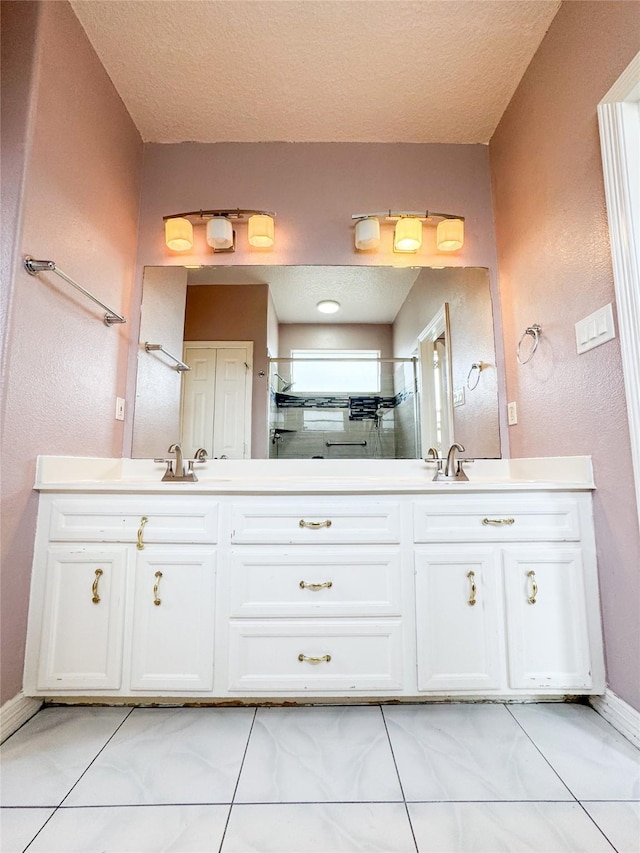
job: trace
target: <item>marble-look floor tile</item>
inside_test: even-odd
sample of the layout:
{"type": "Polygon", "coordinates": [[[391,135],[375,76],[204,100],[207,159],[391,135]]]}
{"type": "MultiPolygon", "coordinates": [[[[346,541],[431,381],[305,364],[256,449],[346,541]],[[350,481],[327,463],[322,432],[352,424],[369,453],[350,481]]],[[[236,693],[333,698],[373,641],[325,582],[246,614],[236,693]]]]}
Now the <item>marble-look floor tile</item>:
{"type": "Polygon", "coordinates": [[[399,801],[402,796],[384,724],[379,707],[350,707],[314,707],[258,709],[235,800],[244,803],[310,802],[399,801]]]}
{"type": "Polygon", "coordinates": [[[415,846],[405,806],[399,803],[308,803],[300,804],[233,805],[221,853],[302,853],[350,853],[354,851],[371,851],[377,853],[415,853],[415,846]]]}
{"type": "Polygon", "coordinates": [[[614,853],[611,845],[577,803],[529,802],[495,802],[491,803],[409,803],[409,813],[420,853],[525,853],[529,851],[533,853],[566,853],[571,850],[577,853],[614,853]]]}
{"type": "Polygon", "coordinates": [[[57,806],[131,711],[127,708],[58,707],[43,709],[0,747],[0,775],[2,787],[2,805],[7,806],[57,806]]]}
{"type": "Polygon", "coordinates": [[[608,802],[582,802],[583,806],[615,848],[620,853],[638,853],[640,849],[640,802],[620,802],[610,801],[608,802]]]}
{"type": "Polygon", "coordinates": [[[384,713],[405,796],[407,801],[490,800],[572,800],[569,792],[502,705],[484,704],[441,704],[432,705],[385,707],[384,713]]]}
{"type": "Polygon", "coordinates": [[[0,853],[22,853],[54,811],[50,808],[1,808],[0,813],[0,853]]]}
{"type": "Polygon", "coordinates": [[[510,711],[561,777],[578,800],[640,800],[640,751],[591,708],[586,705],[550,703],[544,704],[510,706],[510,711]]]}
{"type": "Polygon", "coordinates": [[[208,853],[219,850],[230,806],[216,805],[207,806],[183,805],[179,806],[155,806],[60,808],[28,849],[28,853],[158,853],[163,850],[178,853],[208,853]]]}
{"type": "Polygon", "coordinates": [[[249,708],[176,708],[172,709],[136,709],[65,801],[64,806],[158,804],[231,803],[255,711],[249,708]]]}

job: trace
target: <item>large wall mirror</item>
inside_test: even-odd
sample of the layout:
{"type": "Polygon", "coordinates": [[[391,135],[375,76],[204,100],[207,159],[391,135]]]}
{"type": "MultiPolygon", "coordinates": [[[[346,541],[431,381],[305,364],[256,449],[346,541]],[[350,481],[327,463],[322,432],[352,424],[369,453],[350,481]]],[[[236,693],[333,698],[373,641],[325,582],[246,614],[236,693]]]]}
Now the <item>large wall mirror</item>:
{"type": "Polygon", "coordinates": [[[445,453],[452,440],[464,445],[468,456],[493,459],[500,456],[498,389],[492,308],[488,270],[479,268],[405,268],[358,266],[218,266],[193,269],[174,267],[145,267],[133,432],[132,457],[143,458],[165,456],[169,444],[179,440],[187,454],[202,446],[215,458],[419,458],[433,445],[445,453]],[[328,300],[335,313],[319,311],[328,300]]]}

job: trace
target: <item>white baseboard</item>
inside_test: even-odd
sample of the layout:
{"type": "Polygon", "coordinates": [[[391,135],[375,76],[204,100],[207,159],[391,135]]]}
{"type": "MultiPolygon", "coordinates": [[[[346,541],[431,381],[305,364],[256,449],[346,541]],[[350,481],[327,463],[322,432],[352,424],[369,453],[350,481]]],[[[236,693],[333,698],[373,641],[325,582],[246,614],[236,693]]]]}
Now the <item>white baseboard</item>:
{"type": "Polygon", "coordinates": [[[0,706],[0,743],[4,741],[29,719],[39,710],[43,703],[41,699],[25,697],[22,692],[17,695],[0,706]]]}
{"type": "Polygon", "coordinates": [[[607,688],[603,696],[590,696],[590,703],[594,709],[622,734],[635,745],[640,747],[640,713],[607,688]]]}

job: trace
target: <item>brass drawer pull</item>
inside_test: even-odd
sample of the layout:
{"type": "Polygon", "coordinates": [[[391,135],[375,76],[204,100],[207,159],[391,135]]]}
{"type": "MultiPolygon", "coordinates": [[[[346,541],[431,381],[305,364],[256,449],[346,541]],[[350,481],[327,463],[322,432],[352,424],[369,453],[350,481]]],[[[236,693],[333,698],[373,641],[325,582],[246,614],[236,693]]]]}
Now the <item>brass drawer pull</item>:
{"type": "Polygon", "coordinates": [[[476,599],[477,589],[475,581],[475,575],[474,571],[468,571],[467,576],[470,582],[470,592],[468,602],[469,606],[474,606],[476,603],[476,599]]]}
{"type": "Polygon", "coordinates": [[[100,578],[103,574],[103,569],[99,568],[95,570],[95,577],[94,581],[92,585],[92,602],[95,604],[99,604],[101,600],[98,590],[99,582],[100,578]]]}
{"type": "Polygon", "coordinates": [[[492,519],[486,517],[482,519],[482,524],[486,526],[489,525],[498,525],[496,526],[505,525],[512,525],[516,522],[514,518],[492,519]]]}
{"type": "Polygon", "coordinates": [[[153,588],[154,599],[153,603],[157,606],[161,605],[161,600],[158,595],[160,580],[163,576],[163,574],[161,571],[157,571],[155,574],[156,581],[153,588]]]}
{"type": "Polygon", "coordinates": [[[140,525],[137,532],[137,550],[143,550],[145,546],[143,540],[144,528],[148,521],[146,516],[141,517],[140,525]]]}
{"type": "Polygon", "coordinates": [[[319,522],[307,521],[302,518],[299,522],[299,527],[304,528],[314,529],[318,529],[324,527],[329,528],[332,524],[332,520],[327,520],[319,522]]]}
{"type": "Polygon", "coordinates": [[[319,664],[323,662],[327,662],[327,663],[331,661],[331,655],[327,654],[323,656],[319,657],[311,657],[304,655],[302,653],[298,655],[298,660],[301,662],[306,662],[315,665],[319,664]]]}
{"type": "Polygon", "coordinates": [[[535,572],[531,570],[527,572],[527,577],[529,581],[530,587],[530,593],[528,596],[528,602],[531,604],[535,604],[536,602],[538,591],[538,587],[535,578],[535,572]]]}
{"type": "Polygon", "coordinates": [[[303,580],[301,580],[298,586],[302,589],[306,589],[314,591],[325,589],[329,589],[333,586],[332,581],[329,581],[321,583],[308,583],[303,580]]]}

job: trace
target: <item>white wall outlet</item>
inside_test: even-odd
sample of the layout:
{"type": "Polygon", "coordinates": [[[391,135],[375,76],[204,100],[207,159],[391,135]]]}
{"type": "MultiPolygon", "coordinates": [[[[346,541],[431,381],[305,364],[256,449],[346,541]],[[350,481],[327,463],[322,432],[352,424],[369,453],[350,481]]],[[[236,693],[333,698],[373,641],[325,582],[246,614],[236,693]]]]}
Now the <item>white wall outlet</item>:
{"type": "Polygon", "coordinates": [[[615,337],[615,328],[611,302],[576,323],[575,328],[577,353],[580,354],[610,340],[615,337]]]}
{"type": "Polygon", "coordinates": [[[508,425],[515,425],[518,423],[517,410],[517,405],[515,401],[508,403],[507,408],[508,425]]]}
{"type": "Polygon", "coordinates": [[[121,397],[117,397],[116,400],[115,415],[115,419],[118,420],[123,421],[125,416],[125,399],[121,397]]]}
{"type": "Polygon", "coordinates": [[[465,390],[463,386],[453,390],[453,406],[456,407],[461,406],[465,404],[465,390]]]}

